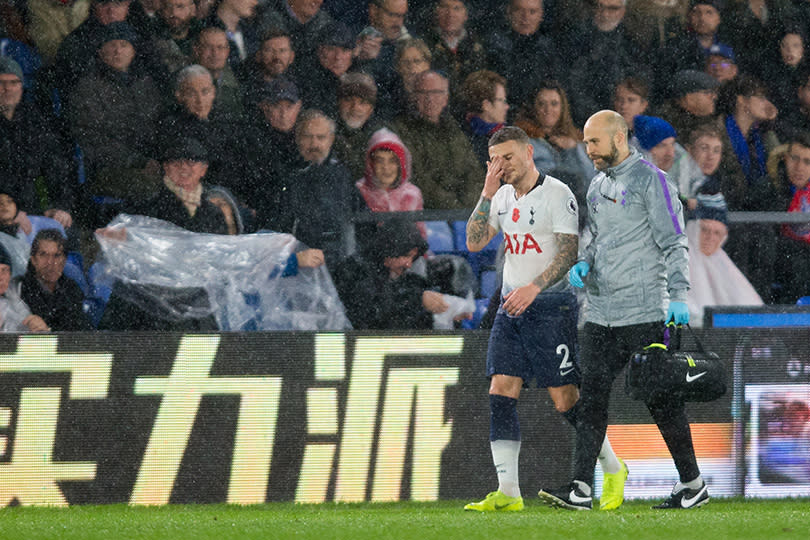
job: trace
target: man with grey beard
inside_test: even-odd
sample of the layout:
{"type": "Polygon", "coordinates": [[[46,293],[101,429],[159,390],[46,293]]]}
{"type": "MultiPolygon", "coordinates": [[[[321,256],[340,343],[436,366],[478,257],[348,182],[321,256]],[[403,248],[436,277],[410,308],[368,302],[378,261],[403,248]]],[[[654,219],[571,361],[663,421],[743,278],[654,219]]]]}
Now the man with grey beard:
{"type": "Polygon", "coordinates": [[[370,136],[378,130],[388,126],[375,115],[375,109],[377,98],[377,88],[373,78],[368,74],[357,72],[353,72],[343,75],[337,94],[338,102],[338,116],[336,124],[336,134],[334,146],[334,156],[350,170],[353,179],[363,176],[365,168],[365,150],[370,136]]]}

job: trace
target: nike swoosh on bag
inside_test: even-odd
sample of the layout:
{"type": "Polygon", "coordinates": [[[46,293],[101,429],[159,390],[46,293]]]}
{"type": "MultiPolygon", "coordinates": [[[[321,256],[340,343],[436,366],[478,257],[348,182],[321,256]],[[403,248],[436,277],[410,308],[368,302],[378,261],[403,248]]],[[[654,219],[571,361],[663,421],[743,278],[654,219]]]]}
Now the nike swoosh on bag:
{"type": "Polygon", "coordinates": [[[696,375],[692,375],[687,372],[686,377],[686,381],[687,383],[692,382],[697,379],[705,375],[707,372],[704,371],[696,375]]]}

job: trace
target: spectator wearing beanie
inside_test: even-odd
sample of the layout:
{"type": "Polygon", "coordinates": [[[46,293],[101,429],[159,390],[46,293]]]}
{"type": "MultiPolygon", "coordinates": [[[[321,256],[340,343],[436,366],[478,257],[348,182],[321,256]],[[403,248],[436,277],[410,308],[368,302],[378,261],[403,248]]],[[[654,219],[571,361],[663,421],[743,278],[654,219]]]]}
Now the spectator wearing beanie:
{"type": "Polygon", "coordinates": [[[706,123],[715,122],[719,124],[716,108],[717,92],[720,83],[710,75],[702,71],[692,70],[684,70],[675,74],[672,81],[670,99],[657,109],[660,117],[667,120],[674,128],[681,140],[688,140],[692,132],[699,126],[706,123]]]}
{"type": "Polygon", "coordinates": [[[676,140],[677,134],[672,125],[662,118],[642,115],[637,115],[634,120],[634,133],[638,146],[645,158],[649,159],[653,164],[666,173],[670,181],[675,184],[682,200],[694,199],[705,178],[698,165],[683,147],[676,140]]]}

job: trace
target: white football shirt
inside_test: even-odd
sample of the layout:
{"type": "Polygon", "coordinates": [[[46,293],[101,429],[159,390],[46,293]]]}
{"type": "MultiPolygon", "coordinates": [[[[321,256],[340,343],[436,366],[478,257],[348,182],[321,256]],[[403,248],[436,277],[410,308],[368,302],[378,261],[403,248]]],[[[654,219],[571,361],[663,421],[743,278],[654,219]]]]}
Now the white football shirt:
{"type": "Polygon", "coordinates": [[[530,283],[545,270],[557,254],[557,246],[554,237],[555,233],[578,235],[578,207],[574,196],[570,189],[560,180],[546,175],[542,183],[537,185],[524,196],[517,198],[514,187],[507,184],[499,188],[492,200],[489,223],[495,230],[504,232],[505,265],[504,265],[502,294],[530,283]]]}

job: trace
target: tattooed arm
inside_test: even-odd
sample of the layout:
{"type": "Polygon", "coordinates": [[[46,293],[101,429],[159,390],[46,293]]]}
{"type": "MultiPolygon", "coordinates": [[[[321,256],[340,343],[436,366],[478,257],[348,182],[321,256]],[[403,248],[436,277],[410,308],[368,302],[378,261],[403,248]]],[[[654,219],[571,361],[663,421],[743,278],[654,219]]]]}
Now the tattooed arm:
{"type": "Polygon", "coordinates": [[[466,245],[468,250],[472,252],[477,252],[484,248],[495,235],[497,231],[488,223],[491,207],[491,199],[482,196],[472,214],[468,220],[466,227],[466,245]]]}
{"type": "Polygon", "coordinates": [[[574,234],[553,233],[558,252],[546,269],[536,278],[532,282],[539,287],[541,292],[564,277],[572,265],[576,263],[578,255],[578,236],[574,234]]]}

